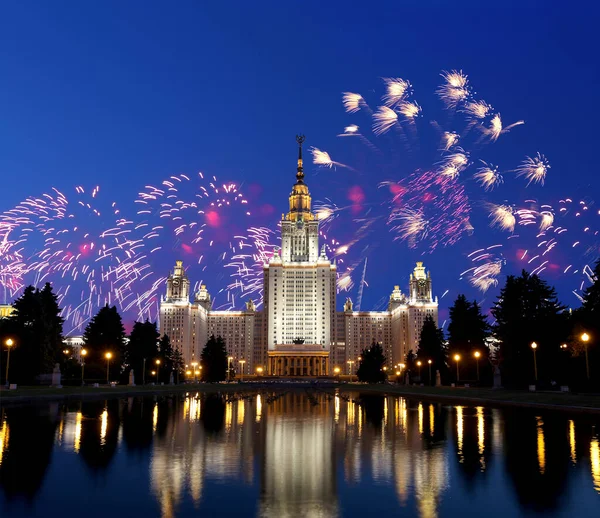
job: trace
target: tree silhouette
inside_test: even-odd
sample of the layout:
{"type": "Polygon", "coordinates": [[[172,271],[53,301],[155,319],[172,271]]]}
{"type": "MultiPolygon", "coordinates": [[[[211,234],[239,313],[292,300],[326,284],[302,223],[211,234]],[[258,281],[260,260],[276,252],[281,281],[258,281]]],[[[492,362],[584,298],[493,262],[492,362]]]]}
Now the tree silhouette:
{"type": "Polygon", "coordinates": [[[106,304],[91,320],[85,330],[83,339],[88,351],[86,359],[86,370],[90,372],[90,376],[102,379],[106,376],[106,362],[105,355],[108,351],[113,355],[109,363],[111,376],[118,376],[121,372],[121,366],[125,359],[125,332],[121,318],[115,306],[110,307],[106,304]]]}
{"type": "Polygon", "coordinates": [[[201,354],[202,369],[202,377],[204,381],[211,382],[217,382],[226,380],[227,360],[227,354],[224,340],[220,336],[216,337],[212,334],[201,354]]]}
{"type": "Polygon", "coordinates": [[[372,383],[380,383],[386,380],[386,374],[383,368],[386,361],[381,344],[373,342],[369,348],[362,351],[361,355],[362,361],[361,359],[357,373],[358,381],[372,383]]]}
{"type": "Polygon", "coordinates": [[[138,382],[141,383],[143,376],[143,371],[145,362],[148,368],[151,366],[151,362],[157,358],[159,353],[158,346],[159,335],[156,323],[147,320],[144,322],[135,322],[132,329],[126,349],[126,362],[129,369],[133,369],[138,382]]]}
{"type": "Polygon", "coordinates": [[[523,271],[520,277],[509,276],[492,310],[496,323],[494,327],[494,335],[500,343],[499,356],[503,385],[510,387],[522,387],[534,380],[534,361],[531,345],[534,341],[539,346],[536,350],[538,373],[538,379],[546,383],[559,378],[563,369],[560,346],[568,337],[568,315],[564,311],[565,307],[558,302],[555,290],[537,276],[523,271]]]}
{"type": "Polygon", "coordinates": [[[8,337],[13,339],[15,345],[11,351],[11,356],[9,377],[11,381],[23,384],[29,384],[34,383],[37,375],[51,373],[54,365],[60,357],[60,352],[62,348],[62,327],[64,321],[60,315],[61,311],[51,285],[47,282],[42,290],[36,289],[32,286],[26,287],[22,296],[13,303],[15,311],[3,324],[1,333],[3,344],[8,337]]]}
{"type": "Polygon", "coordinates": [[[421,332],[418,353],[418,359],[423,362],[422,371],[422,376],[427,380],[428,384],[433,385],[435,381],[435,371],[439,370],[442,378],[446,379],[448,371],[447,360],[447,351],[444,342],[443,331],[437,327],[432,317],[428,315],[425,319],[421,332]],[[432,360],[431,369],[431,380],[429,377],[429,368],[428,361],[432,360]]]}

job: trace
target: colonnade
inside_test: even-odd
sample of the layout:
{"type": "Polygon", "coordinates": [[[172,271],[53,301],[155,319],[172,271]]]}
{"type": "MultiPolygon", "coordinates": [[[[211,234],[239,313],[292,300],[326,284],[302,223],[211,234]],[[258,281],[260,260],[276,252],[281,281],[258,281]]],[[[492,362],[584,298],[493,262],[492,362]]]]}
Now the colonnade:
{"type": "Polygon", "coordinates": [[[325,376],[329,374],[330,368],[330,361],[328,356],[296,355],[278,355],[276,356],[269,356],[268,361],[268,374],[275,376],[325,376]]]}

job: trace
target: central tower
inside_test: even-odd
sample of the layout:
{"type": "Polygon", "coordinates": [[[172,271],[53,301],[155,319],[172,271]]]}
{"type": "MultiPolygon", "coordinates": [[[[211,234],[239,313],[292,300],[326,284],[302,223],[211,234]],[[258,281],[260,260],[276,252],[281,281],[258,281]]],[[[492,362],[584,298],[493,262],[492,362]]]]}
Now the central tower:
{"type": "Polygon", "coordinates": [[[299,145],[297,170],[296,177],[297,181],[293,186],[289,199],[289,212],[282,216],[281,229],[281,257],[284,262],[315,262],[318,257],[318,221],[316,217],[311,211],[311,197],[307,186],[304,182],[302,151],[302,145],[305,140],[305,136],[297,136],[296,139],[299,145]]]}
{"type": "Polygon", "coordinates": [[[308,188],[304,181],[302,146],[305,140],[305,136],[297,136],[298,152],[296,180],[289,197],[289,211],[281,217],[281,252],[276,252],[264,271],[264,304],[267,315],[267,346],[269,359],[268,372],[273,375],[290,376],[316,376],[329,374],[329,352],[333,337],[333,324],[335,320],[336,268],[327,257],[324,246],[319,254],[319,224],[317,216],[311,211],[311,199],[308,188]]]}

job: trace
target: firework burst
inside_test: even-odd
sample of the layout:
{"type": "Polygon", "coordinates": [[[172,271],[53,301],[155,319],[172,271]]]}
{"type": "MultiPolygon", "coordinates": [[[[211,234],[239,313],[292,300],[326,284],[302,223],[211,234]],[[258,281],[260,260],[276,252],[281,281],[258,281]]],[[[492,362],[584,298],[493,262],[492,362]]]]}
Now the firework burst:
{"type": "Polygon", "coordinates": [[[527,157],[516,170],[517,172],[517,177],[524,176],[528,181],[527,186],[529,186],[532,182],[544,185],[545,180],[547,173],[550,168],[550,165],[546,157],[538,152],[535,157],[527,157]]]}

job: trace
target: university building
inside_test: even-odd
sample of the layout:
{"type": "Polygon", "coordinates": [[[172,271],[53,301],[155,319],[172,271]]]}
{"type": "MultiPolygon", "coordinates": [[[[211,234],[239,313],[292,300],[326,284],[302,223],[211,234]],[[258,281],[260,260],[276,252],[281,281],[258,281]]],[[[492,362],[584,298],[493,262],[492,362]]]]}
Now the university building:
{"type": "Polygon", "coordinates": [[[336,366],[344,373],[354,372],[361,351],[375,342],[382,343],[389,366],[403,362],[408,349],[416,351],[424,318],[430,314],[437,324],[438,302],[433,298],[431,276],[419,261],[410,277],[407,295],[402,293],[399,286],[394,286],[386,311],[354,311],[352,302],[348,297],[341,312],[336,311],[336,263],[327,256],[325,246],[319,248],[319,219],[311,210],[311,197],[304,179],[302,152],[303,137],[297,137],[299,151],[295,184],[289,197],[289,210],[281,219],[281,246],[264,267],[263,309],[259,312],[251,299],[242,311],[213,311],[208,289],[204,284],[190,302],[190,283],[181,260],[177,261],[174,270],[167,280],[166,295],[161,299],[159,324],[161,333],[169,336],[172,344],[180,350],[188,364],[199,360],[202,349],[211,335],[222,336],[237,371],[252,375],[260,366],[266,375],[281,376],[319,376],[332,375],[336,366]]]}

